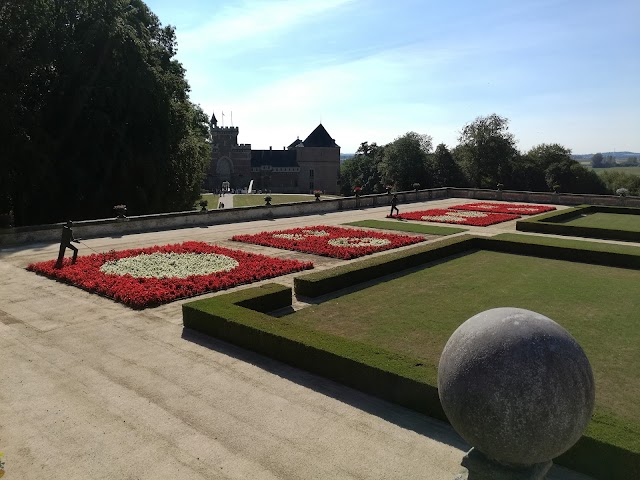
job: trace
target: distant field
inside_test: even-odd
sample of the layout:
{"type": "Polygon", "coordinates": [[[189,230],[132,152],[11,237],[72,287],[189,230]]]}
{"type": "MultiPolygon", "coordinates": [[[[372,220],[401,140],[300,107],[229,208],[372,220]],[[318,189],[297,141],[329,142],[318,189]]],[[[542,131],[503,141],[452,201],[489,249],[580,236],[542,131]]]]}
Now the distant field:
{"type": "Polygon", "coordinates": [[[600,174],[607,171],[614,172],[619,172],[637,175],[640,176],[640,165],[635,167],[621,167],[599,168],[593,168],[593,170],[600,174]]]}

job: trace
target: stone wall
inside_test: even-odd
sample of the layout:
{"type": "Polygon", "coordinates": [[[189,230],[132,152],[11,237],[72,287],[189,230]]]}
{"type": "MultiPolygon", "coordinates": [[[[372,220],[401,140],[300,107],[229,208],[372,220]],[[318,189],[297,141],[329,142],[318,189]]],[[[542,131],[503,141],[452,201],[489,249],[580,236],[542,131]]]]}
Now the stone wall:
{"type": "MultiPolygon", "coordinates": [[[[249,221],[310,215],[362,208],[388,206],[391,198],[386,194],[366,195],[358,198],[350,197],[270,206],[245,207],[204,212],[192,211],[129,217],[127,221],[118,221],[114,219],[106,219],[74,222],[74,233],[76,237],[84,239],[144,232],[233,223],[249,221]]],[[[461,198],[473,200],[490,200],[518,202],[545,203],[570,206],[584,204],[595,205],[640,207],[640,197],[624,197],[581,194],[559,194],[536,192],[504,191],[460,188],[439,188],[397,193],[401,204],[449,198],[461,198]]],[[[59,242],[63,223],[58,224],[0,229],[0,248],[37,243],[49,244],[59,242]]]]}

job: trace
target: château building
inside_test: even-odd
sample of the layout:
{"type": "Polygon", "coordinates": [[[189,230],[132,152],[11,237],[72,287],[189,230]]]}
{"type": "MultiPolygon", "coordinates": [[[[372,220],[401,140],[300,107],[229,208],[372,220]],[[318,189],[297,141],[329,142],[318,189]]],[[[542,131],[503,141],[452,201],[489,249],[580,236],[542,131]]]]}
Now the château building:
{"type": "Polygon", "coordinates": [[[284,149],[252,150],[250,144],[238,144],[237,140],[239,127],[218,127],[216,116],[212,115],[210,123],[212,150],[211,162],[206,181],[206,188],[213,191],[221,188],[223,182],[229,182],[230,188],[235,189],[247,188],[253,179],[253,189],[281,193],[310,193],[317,189],[329,194],[337,194],[339,190],[340,148],[321,123],[303,142],[299,138],[284,149]]]}

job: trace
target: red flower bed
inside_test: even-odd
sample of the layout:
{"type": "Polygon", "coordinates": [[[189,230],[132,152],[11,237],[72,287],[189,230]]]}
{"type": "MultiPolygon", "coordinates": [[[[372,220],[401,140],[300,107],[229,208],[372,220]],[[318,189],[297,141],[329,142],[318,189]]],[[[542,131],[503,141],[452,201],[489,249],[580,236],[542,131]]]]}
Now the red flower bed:
{"type": "Polygon", "coordinates": [[[424,241],[424,237],[392,234],[329,226],[314,226],[309,227],[267,232],[251,235],[235,235],[231,240],[296,251],[343,259],[350,259],[370,254],[376,252],[391,249],[424,241]]]}
{"type": "Polygon", "coordinates": [[[416,220],[432,222],[479,226],[487,226],[515,219],[520,218],[520,215],[483,212],[467,211],[459,211],[448,209],[429,209],[431,210],[418,211],[403,213],[393,218],[398,218],[410,220],[416,220]]]}
{"type": "Polygon", "coordinates": [[[524,215],[533,215],[545,212],[556,210],[556,207],[551,206],[519,204],[501,203],[501,204],[485,202],[458,205],[448,208],[455,210],[476,211],[511,214],[524,215]]]}
{"type": "Polygon", "coordinates": [[[313,263],[279,259],[251,253],[219,247],[202,242],[185,242],[178,244],[126,250],[78,257],[75,264],[71,264],[71,259],[66,258],[62,268],[56,269],[54,260],[30,264],[27,269],[43,275],[111,298],[133,308],[145,308],[201,294],[230,288],[241,284],[245,284],[294,272],[313,268],[313,263]],[[236,266],[227,271],[218,271],[213,273],[190,275],[183,278],[173,277],[138,277],[127,274],[104,273],[101,269],[122,259],[137,257],[142,260],[155,253],[164,254],[179,254],[189,258],[221,258],[236,266]]]}

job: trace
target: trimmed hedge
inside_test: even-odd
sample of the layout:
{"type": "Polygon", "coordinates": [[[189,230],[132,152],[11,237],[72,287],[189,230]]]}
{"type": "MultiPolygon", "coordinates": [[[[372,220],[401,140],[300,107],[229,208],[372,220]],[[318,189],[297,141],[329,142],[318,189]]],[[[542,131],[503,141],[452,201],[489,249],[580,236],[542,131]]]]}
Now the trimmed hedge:
{"type": "Polygon", "coordinates": [[[278,309],[291,305],[291,288],[276,284],[269,284],[233,293],[187,303],[182,306],[184,327],[198,331],[331,379],[364,392],[445,421],[446,417],[439,401],[436,384],[436,370],[432,366],[424,365],[415,359],[341,337],[312,331],[287,321],[286,317],[279,319],[262,313],[269,305],[278,309]],[[247,305],[259,306],[261,311],[251,310],[247,305]]]}
{"type": "Polygon", "coordinates": [[[531,232],[590,238],[595,238],[639,242],[640,240],[640,233],[631,231],[619,230],[594,227],[589,227],[563,224],[558,222],[568,221],[573,218],[584,214],[601,213],[636,215],[640,215],[640,209],[629,207],[615,207],[581,205],[583,206],[546,214],[529,219],[518,220],[516,223],[516,230],[526,232],[531,232]]]}
{"type": "MultiPolygon", "coordinates": [[[[210,335],[331,379],[364,392],[442,420],[446,421],[437,392],[437,371],[434,365],[424,365],[417,359],[353,340],[312,330],[289,321],[286,317],[276,318],[263,313],[291,306],[291,289],[277,284],[270,284],[183,304],[184,326],[210,335]]],[[[504,234],[494,238],[463,236],[384,255],[295,279],[296,293],[300,287],[316,296],[407,268],[480,249],[610,266],[640,269],[640,248],[628,246],[596,244],[588,242],[510,234],[504,234]]],[[[585,434],[569,451],[555,459],[556,463],[601,479],[640,478],[640,437],[633,427],[597,407],[585,434]]]]}
{"type": "Polygon", "coordinates": [[[316,272],[312,274],[294,278],[294,288],[297,295],[315,298],[347,287],[374,279],[446,257],[469,251],[477,238],[467,235],[422,245],[405,250],[371,258],[337,267],[333,269],[316,272]]]}

